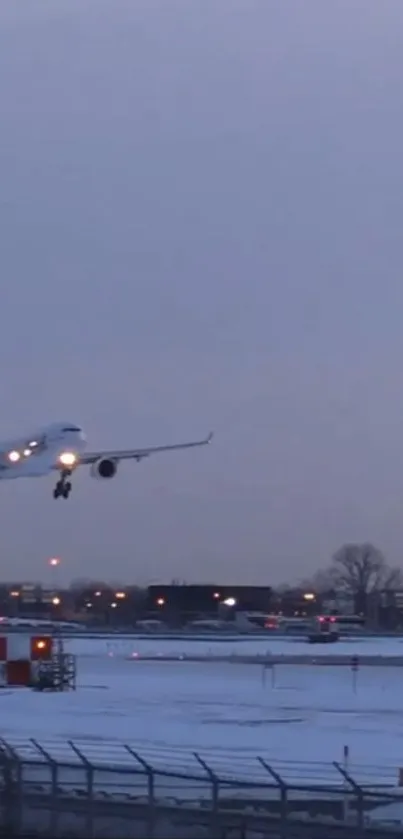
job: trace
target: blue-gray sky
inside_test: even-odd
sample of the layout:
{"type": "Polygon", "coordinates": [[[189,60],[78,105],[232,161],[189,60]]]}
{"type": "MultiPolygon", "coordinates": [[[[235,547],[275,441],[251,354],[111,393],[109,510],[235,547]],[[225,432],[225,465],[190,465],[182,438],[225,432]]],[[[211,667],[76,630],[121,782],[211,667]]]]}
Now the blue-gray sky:
{"type": "Polygon", "coordinates": [[[85,424],[93,448],[165,443],[216,431],[214,445],[206,450],[168,455],[123,467],[115,482],[99,485],[84,471],[76,476],[70,501],[53,502],[51,479],[1,484],[2,578],[43,577],[48,554],[63,556],[65,578],[86,575],[144,582],[178,578],[267,584],[308,576],[345,540],[374,540],[397,565],[403,556],[403,8],[401,0],[132,0],[3,0],[0,8],[1,438],[62,417],[85,424]]]}

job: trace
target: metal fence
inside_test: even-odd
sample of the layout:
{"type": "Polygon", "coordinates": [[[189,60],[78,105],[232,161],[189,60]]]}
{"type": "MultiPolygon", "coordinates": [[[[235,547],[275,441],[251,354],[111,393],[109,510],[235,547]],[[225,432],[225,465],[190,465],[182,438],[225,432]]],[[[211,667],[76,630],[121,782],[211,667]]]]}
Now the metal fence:
{"type": "Polygon", "coordinates": [[[397,787],[397,774],[392,784],[366,782],[336,762],[327,766],[328,774],[312,769],[311,778],[301,778],[301,765],[290,765],[282,771],[261,757],[256,757],[254,776],[241,765],[221,769],[202,754],[195,753],[184,759],[165,757],[165,764],[128,744],[104,744],[103,748],[89,743],[0,739],[0,833],[9,837],[40,836],[89,838],[98,837],[128,839],[208,839],[266,839],[304,839],[356,839],[363,836],[383,839],[393,827],[393,837],[403,836],[403,788],[397,787]]]}

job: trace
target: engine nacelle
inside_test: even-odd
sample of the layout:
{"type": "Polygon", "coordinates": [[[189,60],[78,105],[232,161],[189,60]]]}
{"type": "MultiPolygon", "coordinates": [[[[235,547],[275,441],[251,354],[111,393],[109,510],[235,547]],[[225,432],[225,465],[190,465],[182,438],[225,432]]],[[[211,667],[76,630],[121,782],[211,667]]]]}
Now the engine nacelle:
{"type": "Polygon", "coordinates": [[[101,458],[95,462],[91,465],[90,472],[91,477],[99,480],[113,478],[116,474],[118,466],[118,461],[108,458],[101,458]]]}

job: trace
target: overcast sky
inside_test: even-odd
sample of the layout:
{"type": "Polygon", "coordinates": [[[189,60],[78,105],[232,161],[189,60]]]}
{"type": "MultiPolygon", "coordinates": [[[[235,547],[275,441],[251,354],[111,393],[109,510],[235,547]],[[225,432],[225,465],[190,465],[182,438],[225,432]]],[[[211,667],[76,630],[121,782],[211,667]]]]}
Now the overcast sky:
{"type": "Polygon", "coordinates": [[[403,10],[402,0],[75,0],[2,0],[0,11],[0,79],[1,437],[5,439],[55,420],[70,419],[86,426],[90,448],[139,446],[180,441],[216,430],[214,444],[207,449],[158,456],[140,464],[123,465],[114,482],[95,483],[84,468],[74,479],[70,501],[52,500],[53,478],[0,484],[2,579],[46,577],[46,557],[60,554],[65,578],[89,576],[144,583],[173,579],[269,584],[308,576],[346,540],[372,540],[398,565],[403,561],[403,10]]]}

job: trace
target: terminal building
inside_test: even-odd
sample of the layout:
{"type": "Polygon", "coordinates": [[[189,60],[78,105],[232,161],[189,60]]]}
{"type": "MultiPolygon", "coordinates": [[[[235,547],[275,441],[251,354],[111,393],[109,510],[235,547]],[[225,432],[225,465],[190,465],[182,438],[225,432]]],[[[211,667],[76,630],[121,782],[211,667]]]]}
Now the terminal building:
{"type": "Polygon", "coordinates": [[[264,586],[223,585],[215,584],[201,584],[185,585],[170,584],[166,585],[152,585],[148,587],[146,605],[147,612],[164,622],[179,626],[192,620],[205,619],[232,621],[238,613],[252,612],[268,614],[271,608],[272,588],[264,586]]]}

